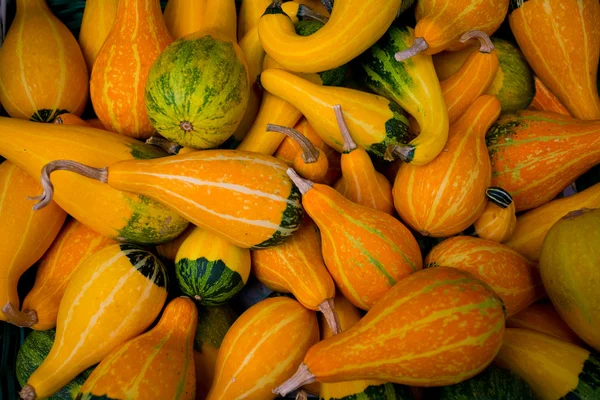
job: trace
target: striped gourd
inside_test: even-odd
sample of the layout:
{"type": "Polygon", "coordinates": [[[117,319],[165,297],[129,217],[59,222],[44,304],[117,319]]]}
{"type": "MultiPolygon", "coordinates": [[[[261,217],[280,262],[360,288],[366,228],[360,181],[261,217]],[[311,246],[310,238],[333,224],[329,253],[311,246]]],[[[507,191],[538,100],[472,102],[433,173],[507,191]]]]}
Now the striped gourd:
{"type": "MultiPolygon", "coordinates": [[[[100,234],[117,240],[143,244],[152,244],[165,242],[174,238],[187,227],[188,222],[171,209],[147,197],[119,191],[74,174],[61,174],[53,179],[57,204],[76,219],[100,234]]],[[[0,154],[12,161],[37,180],[44,165],[56,159],[70,159],[96,167],[100,167],[124,160],[164,157],[166,153],[153,146],[145,145],[131,138],[101,130],[90,128],[57,124],[37,124],[10,118],[0,118],[0,154]]]]}
{"type": "Polygon", "coordinates": [[[527,307],[535,301],[545,296],[545,293],[537,265],[529,261],[513,250],[497,242],[466,236],[458,236],[443,241],[432,249],[425,259],[425,263],[428,267],[447,266],[467,271],[489,285],[498,295],[502,300],[506,308],[507,316],[511,316],[527,307]]]}
{"type": "Polygon", "coordinates": [[[309,347],[316,343],[319,338],[318,323],[315,313],[308,310],[294,300],[284,297],[277,297],[264,300],[251,307],[237,319],[225,336],[218,354],[215,376],[211,390],[206,400],[225,400],[242,398],[268,400],[276,397],[272,390],[290,376],[301,362],[309,347]]]}
{"type": "Polygon", "coordinates": [[[441,267],[420,271],[399,281],[361,320],[349,329],[311,347],[295,375],[275,391],[283,396],[302,384],[316,380],[327,383],[363,379],[375,379],[415,386],[440,386],[458,383],[479,373],[493,360],[502,343],[505,322],[502,302],[488,286],[467,273],[453,268],[441,267]]]}
{"type": "Polygon", "coordinates": [[[237,247],[221,236],[211,231],[197,228],[182,242],[175,259],[175,269],[178,286],[182,293],[193,298],[202,305],[213,306],[223,304],[235,295],[243,288],[249,277],[251,264],[250,251],[244,248],[237,247]]]}
{"type": "Polygon", "coordinates": [[[180,297],[172,300],[166,307],[156,326],[149,331],[129,341],[114,350],[102,360],[83,385],[78,400],[107,399],[148,399],[195,400],[195,375],[193,353],[193,346],[198,314],[195,304],[188,297],[180,297]]]}
{"type": "Polygon", "coordinates": [[[574,399],[591,400],[600,398],[600,354],[588,350],[545,334],[526,329],[506,328],[503,343],[495,362],[498,366],[511,370],[529,383],[535,393],[537,398],[541,400],[574,399]]]}
{"type": "Polygon", "coordinates": [[[47,330],[55,327],[60,303],[66,288],[72,276],[76,270],[87,258],[106,247],[117,243],[113,239],[100,235],[76,220],[72,219],[64,225],[64,226],[52,245],[39,262],[34,285],[23,301],[23,310],[35,311],[38,321],[30,327],[35,330],[47,330]]]}
{"type": "Polygon", "coordinates": [[[553,112],[565,115],[570,115],[564,106],[560,101],[542,82],[537,76],[534,77],[535,89],[535,95],[528,109],[534,110],[543,111],[553,112]]]}
{"type": "Polygon", "coordinates": [[[337,286],[347,299],[359,308],[367,310],[377,303],[394,284],[422,268],[422,259],[419,247],[412,233],[397,219],[386,213],[356,204],[347,199],[331,187],[321,184],[315,184],[299,177],[292,168],[287,171],[302,193],[302,202],[307,212],[319,228],[322,242],[322,253],[326,265],[337,286]]]}
{"type": "Polygon", "coordinates": [[[514,203],[509,193],[501,188],[491,187],[486,190],[487,204],[479,218],[474,222],[475,234],[482,239],[492,240],[498,242],[503,242],[510,238],[516,227],[517,222],[514,203]]]}
{"type": "Polygon", "coordinates": [[[162,308],[167,297],[166,284],[166,273],[160,261],[149,252],[128,244],[110,246],[98,252],[89,258],[77,269],[67,287],[60,305],[57,321],[56,340],[48,356],[36,371],[30,377],[20,393],[24,400],[49,397],[87,368],[99,362],[115,349],[130,339],[144,332],[158,315],[162,308]]]}
{"type": "Polygon", "coordinates": [[[91,73],[94,62],[111,29],[115,19],[119,0],[86,0],[78,41],[82,51],[88,68],[88,72],[91,73]]]}
{"type": "Polygon", "coordinates": [[[37,317],[34,312],[19,312],[20,302],[17,287],[20,276],[41,257],[51,245],[61,228],[66,218],[66,213],[54,202],[50,203],[48,209],[38,213],[32,210],[31,203],[27,201],[27,196],[37,195],[41,189],[40,184],[19,167],[9,161],[3,161],[0,165],[0,315],[0,321],[7,321],[20,326],[30,326],[37,322],[37,317]]]}

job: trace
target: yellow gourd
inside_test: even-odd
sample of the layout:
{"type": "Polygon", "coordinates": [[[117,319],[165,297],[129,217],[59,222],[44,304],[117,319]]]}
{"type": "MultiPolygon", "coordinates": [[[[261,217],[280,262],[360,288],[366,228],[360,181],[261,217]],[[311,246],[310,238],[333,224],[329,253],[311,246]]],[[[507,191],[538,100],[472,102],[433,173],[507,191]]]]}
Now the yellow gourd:
{"type": "Polygon", "coordinates": [[[86,62],[89,74],[91,73],[94,62],[110,31],[114,22],[117,10],[119,0],[86,0],[84,12],[82,19],[80,32],[78,40],[86,62]]]}
{"type": "Polygon", "coordinates": [[[187,35],[198,31],[203,28],[203,18],[205,14],[207,5],[205,0],[172,0],[168,1],[163,14],[167,28],[175,41],[187,35]]]}
{"type": "Polygon", "coordinates": [[[503,242],[510,238],[516,228],[517,220],[515,213],[515,206],[509,193],[502,188],[491,187],[486,190],[486,197],[489,199],[483,212],[479,218],[474,222],[475,233],[481,238],[499,242],[503,242]]]}

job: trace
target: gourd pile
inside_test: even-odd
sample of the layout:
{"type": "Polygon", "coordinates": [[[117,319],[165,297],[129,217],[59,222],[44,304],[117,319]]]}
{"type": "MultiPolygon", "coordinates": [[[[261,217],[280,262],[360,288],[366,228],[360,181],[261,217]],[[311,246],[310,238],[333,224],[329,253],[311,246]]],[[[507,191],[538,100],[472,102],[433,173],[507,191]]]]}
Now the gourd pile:
{"type": "Polygon", "coordinates": [[[235,0],[169,0],[163,15],[159,0],[87,0],[78,41],[42,0],[16,0],[16,15],[0,51],[0,102],[9,116],[0,121],[0,233],[0,320],[29,329],[15,365],[23,399],[274,399],[278,396],[318,397],[322,399],[600,399],[600,182],[567,197],[562,192],[600,162],[600,102],[597,79],[600,44],[600,3],[596,0],[428,0],[242,1],[237,10],[235,0]],[[37,272],[31,290],[18,292],[19,278],[34,264],[37,272]],[[492,37],[504,22],[516,41],[492,37]],[[256,295],[259,287],[274,292],[256,295]]]}

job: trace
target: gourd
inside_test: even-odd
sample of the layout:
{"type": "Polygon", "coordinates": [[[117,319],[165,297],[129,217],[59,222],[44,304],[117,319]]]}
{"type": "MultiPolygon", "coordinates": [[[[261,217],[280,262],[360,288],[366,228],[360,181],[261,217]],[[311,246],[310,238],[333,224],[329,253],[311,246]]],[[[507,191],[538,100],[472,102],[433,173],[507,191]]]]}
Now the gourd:
{"type": "Polygon", "coordinates": [[[537,76],[534,77],[535,87],[535,95],[530,105],[529,109],[533,110],[553,112],[565,115],[570,115],[568,111],[560,101],[542,82],[537,76]]]}
{"type": "Polygon", "coordinates": [[[256,28],[261,17],[269,5],[271,4],[272,0],[247,0],[241,4],[238,17],[237,26],[238,39],[241,40],[249,32],[254,28],[256,28]]]}
{"type": "Polygon", "coordinates": [[[156,253],[165,265],[169,265],[174,264],[176,257],[177,253],[183,242],[196,228],[194,225],[190,224],[181,234],[174,239],[168,242],[160,244],[156,246],[156,253]]]}
{"type": "Polygon", "coordinates": [[[556,222],[548,232],[544,241],[540,258],[540,270],[542,279],[549,296],[557,310],[568,325],[590,346],[600,352],[600,296],[596,285],[600,278],[598,263],[600,259],[600,208],[595,209],[582,209],[571,212],[556,222]]]}
{"type": "Polygon", "coordinates": [[[40,189],[39,183],[33,179],[24,171],[9,161],[3,161],[0,165],[0,218],[0,283],[0,320],[9,322],[19,326],[30,326],[36,323],[38,319],[34,311],[24,312],[19,312],[20,301],[17,291],[17,286],[20,276],[39,259],[50,246],[58,233],[66,218],[66,214],[56,203],[51,202],[48,208],[39,213],[33,211],[26,197],[37,193],[40,189]]]}
{"type": "Polygon", "coordinates": [[[591,352],[573,344],[565,342],[545,334],[526,329],[506,328],[503,343],[495,362],[498,366],[511,370],[525,380],[533,389],[538,399],[545,400],[554,400],[564,398],[596,399],[600,394],[600,375],[598,371],[600,360],[598,353],[591,352]]]}
{"type": "Polygon", "coordinates": [[[100,235],[76,220],[70,219],[64,226],[48,250],[40,260],[33,287],[24,299],[22,309],[26,312],[35,312],[37,316],[37,322],[30,328],[36,330],[47,330],[55,327],[60,303],[68,283],[76,270],[87,258],[106,247],[116,244],[113,239],[100,235]]]}
{"type": "Polygon", "coordinates": [[[513,198],[517,212],[535,208],[551,200],[579,176],[595,165],[600,162],[600,121],[583,121],[554,113],[524,110],[513,114],[502,115],[489,131],[486,140],[492,165],[492,186],[501,187],[509,192],[513,198]]]}
{"type": "Polygon", "coordinates": [[[478,219],[484,210],[486,202],[485,192],[490,185],[491,168],[484,137],[487,130],[499,116],[501,105],[494,96],[482,95],[473,103],[456,123],[450,127],[449,138],[444,151],[430,163],[422,166],[404,163],[400,167],[393,185],[393,195],[395,207],[403,221],[425,236],[440,237],[447,237],[463,231],[478,219]]]}
{"type": "Polygon", "coordinates": [[[63,113],[55,118],[53,122],[53,123],[58,124],[70,125],[85,126],[89,126],[87,122],[82,119],[78,116],[74,114],[68,113],[63,113]]]}
{"type": "Polygon", "coordinates": [[[458,383],[480,373],[493,359],[501,346],[504,330],[504,314],[501,301],[489,287],[465,272],[453,268],[440,267],[420,271],[399,281],[362,319],[348,330],[318,343],[310,348],[296,374],[285,383],[274,390],[282,396],[299,386],[316,379],[323,383],[365,379],[377,379],[409,385],[430,386],[440,386],[458,383]],[[423,332],[436,331],[444,325],[445,335],[423,335],[423,332]]]}
{"type": "Polygon", "coordinates": [[[102,123],[98,118],[94,118],[86,120],[86,122],[90,127],[98,129],[106,130],[106,129],[102,123]]]}
{"type": "Polygon", "coordinates": [[[237,43],[237,25],[236,4],[235,0],[206,0],[207,4],[205,9],[204,22],[206,26],[203,30],[207,32],[221,34],[233,43],[237,43]]]}
{"type": "Polygon", "coordinates": [[[600,100],[596,83],[596,79],[600,54],[600,32],[597,22],[600,18],[600,4],[594,1],[582,2],[563,2],[559,0],[544,1],[537,0],[525,2],[516,2],[508,17],[512,32],[519,46],[535,73],[548,89],[555,94],[573,117],[585,120],[600,120],[600,100]]]}
{"type": "Polygon", "coordinates": [[[10,116],[40,122],[50,122],[61,113],[68,112],[80,115],[85,107],[88,95],[88,74],[85,61],[77,42],[66,26],[57,18],[52,13],[44,0],[17,0],[16,4],[17,12],[0,50],[0,102],[10,116]]]}
{"type": "Polygon", "coordinates": [[[527,260],[513,250],[496,242],[467,236],[458,236],[445,240],[433,248],[424,261],[427,267],[447,266],[467,271],[490,286],[502,300],[506,309],[507,317],[515,314],[524,309],[537,300],[545,296],[545,292],[537,265],[527,260]]]}
{"type": "Polygon", "coordinates": [[[78,41],[87,65],[88,72],[91,73],[93,65],[101,48],[109,34],[117,14],[118,0],[86,0],[78,41]]]}
{"type": "Polygon", "coordinates": [[[198,303],[208,306],[220,305],[229,300],[243,288],[249,277],[251,264],[250,251],[233,245],[225,238],[210,231],[199,228],[196,228],[181,244],[175,259],[175,269],[178,286],[182,293],[195,299],[198,303]]]}
{"type": "Polygon", "coordinates": [[[339,333],[340,327],[335,310],[333,298],[335,294],[335,286],[333,280],[326,267],[321,252],[321,241],[317,227],[311,219],[306,216],[300,228],[288,241],[280,245],[267,249],[253,251],[251,255],[253,272],[257,279],[270,289],[284,293],[292,293],[301,304],[308,309],[322,312],[326,319],[327,323],[335,333],[339,333]]]}
{"type": "Polygon", "coordinates": [[[140,139],[148,138],[154,130],[148,117],[144,96],[147,76],[153,63],[172,40],[164,21],[158,0],[120,0],[118,6],[116,17],[112,28],[94,63],[90,81],[90,94],[95,113],[107,129],[124,135],[140,139]]]}
{"type": "Polygon", "coordinates": [[[243,397],[261,399],[273,399],[277,396],[272,392],[272,388],[283,382],[300,364],[308,348],[318,341],[319,335],[317,319],[314,312],[308,310],[294,300],[284,297],[276,297],[261,301],[244,312],[234,323],[223,339],[217,358],[216,372],[212,387],[206,400],[231,399],[243,397]]]}
{"type": "Polygon", "coordinates": [[[166,287],[166,273],[160,261],[150,253],[132,245],[122,244],[107,247],[91,256],[77,269],[67,287],[61,302],[57,319],[56,339],[48,356],[30,377],[20,393],[22,399],[27,400],[49,397],[87,368],[99,362],[115,349],[130,339],[144,332],[158,315],[163,306],[167,296],[166,287]]]}
{"type": "Polygon", "coordinates": [[[583,208],[600,208],[600,183],[599,183],[571,196],[565,197],[551,201],[525,213],[520,215],[517,219],[516,227],[514,232],[508,241],[504,242],[505,245],[515,250],[527,258],[533,261],[538,261],[542,247],[543,241],[547,233],[556,222],[571,211],[583,208]]]}
{"type": "MultiPolygon", "coordinates": [[[[60,174],[53,179],[57,204],[73,217],[100,234],[117,240],[145,244],[154,244],[168,241],[179,235],[187,226],[188,222],[174,211],[160,203],[149,198],[119,191],[75,174],[60,174]]],[[[109,132],[91,128],[53,124],[37,124],[10,118],[0,118],[0,154],[12,161],[37,180],[44,165],[51,161],[59,159],[70,159],[97,167],[109,165],[121,160],[142,159],[162,157],[167,154],[156,147],[145,145],[131,138],[109,132]]],[[[37,195],[39,191],[27,195],[37,195]]]]}
{"type": "Polygon", "coordinates": [[[168,30],[175,41],[185,36],[198,31],[204,28],[204,18],[208,5],[206,0],[170,0],[166,6],[163,15],[168,30]]]}
{"type": "Polygon", "coordinates": [[[194,400],[196,383],[193,354],[193,347],[198,315],[195,304],[188,297],[180,297],[172,300],[166,307],[156,326],[147,332],[114,349],[94,370],[82,387],[79,399],[83,400],[96,399],[101,397],[118,399],[131,397],[146,398],[157,398],[179,400],[194,400]]]}
{"type": "Polygon", "coordinates": [[[322,242],[321,247],[325,264],[339,289],[349,301],[361,309],[368,310],[381,299],[387,291],[399,281],[422,268],[422,258],[417,242],[411,233],[400,221],[386,213],[356,204],[348,200],[334,189],[326,185],[313,183],[298,176],[293,169],[288,169],[288,174],[302,194],[302,203],[306,211],[319,228],[322,242]]]}
{"type": "Polygon", "coordinates": [[[195,225],[220,235],[238,247],[247,248],[264,248],[280,244],[299,227],[303,214],[298,190],[285,173],[286,165],[273,157],[234,150],[207,150],[151,160],[132,160],[114,163],[110,167],[94,168],[67,160],[51,162],[44,167],[42,180],[45,186],[45,192],[36,208],[44,207],[47,201],[52,199],[53,191],[49,175],[54,170],[68,170],[107,184],[114,189],[140,194],[161,202],[195,225]],[[225,178],[221,171],[232,171],[225,178]]]}
{"type": "Polygon", "coordinates": [[[438,79],[436,78],[430,56],[423,54],[418,55],[406,61],[397,62],[394,57],[396,52],[406,49],[411,45],[414,39],[414,29],[404,26],[391,26],[383,37],[374,45],[359,57],[358,68],[361,80],[368,88],[376,93],[394,101],[416,119],[421,133],[407,147],[406,161],[418,164],[425,164],[434,159],[443,149],[448,137],[448,115],[438,79]]]}
{"type": "Polygon", "coordinates": [[[481,216],[474,222],[475,233],[479,238],[490,240],[501,243],[509,239],[515,230],[517,222],[514,203],[509,193],[501,188],[491,187],[486,190],[486,196],[488,201],[481,216]]]}

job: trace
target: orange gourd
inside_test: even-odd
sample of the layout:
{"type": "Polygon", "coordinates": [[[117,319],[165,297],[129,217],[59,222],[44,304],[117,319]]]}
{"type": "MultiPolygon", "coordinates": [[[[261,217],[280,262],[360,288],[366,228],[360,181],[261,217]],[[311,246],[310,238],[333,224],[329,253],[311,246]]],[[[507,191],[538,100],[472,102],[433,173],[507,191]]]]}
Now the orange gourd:
{"type": "Polygon", "coordinates": [[[492,187],[486,190],[486,194],[488,201],[484,210],[480,217],[474,223],[475,233],[479,238],[490,240],[501,243],[511,237],[516,227],[517,220],[515,212],[515,207],[510,194],[503,189],[492,187]]]}
{"type": "Polygon", "coordinates": [[[288,169],[288,173],[302,194],[302,203],[306,211],[319,227],[322,241],[322,253],[326,266],[341,292],[357,307],[368,311],[397,282],[422,268],[422,260],[420,250],[415,239],[409,230],[398,220],[386,213],[353,203],[332,188],[322,184],[315,184],[300,177],[292,169],[288,169]]]}
{"type": "Polygon", "coordinates": [[[485,191],[490,185],[491,166],[484,139],[486,132],[499,115],[501,106],[495,96],[483,95],[476,100],[455,124],[450,127],[449,138],[445,148],[431,163],[421,166],[406,164],[401,165],[393,186],[393,195],[395,207],[404,222],[425,236],[446,237],[461,232],[477,220],[483,211],[486,203],[485,191]]]}
{"type": "Polygon", "coordinates": [[[527,108],[531,110],[544,111],[557,113],[569,116],[570,114],[564,106],[560,101],[542,82],[537,76],[534,76],[535,91],[535,95],[530,106],[527,108]]]}
{"type": "Polygon", "coordinates": [[[196,228],[194,225],[190,224],[181,234],[174,239],[170,241],[156,246],[156,252],[163,262],[167,262],[173,264],[175,261],[177,253],[182,244],[185,240],[196,228]]]}
{"type": "Polygon", "coordinates": [[[86,0],[85,7],[82,19],[80,32],[78,40],[86,62],[89,74],[91,72],[96,58],[111,30],[117,13],[118,4],[119,0],[86,0]]]}
{"type": "Polygon", "coordinates": [[[74,114],[69,113],[65,113],[58,116],[54,119],[53,123],[58,124],[70,125],[85,126],[89,126],[87,122],[82,119],[78,116],[74,114]]]}
{"type": "Polygon", "coordinates": [[[30,328],[36,330],[47,330],[55,327],[60,303],[68,283],[76,270],[87,258],[106,247],[117,243],[113,239],[100,235],[76,220],[74,219],[67,222],[48,250],[41,259],[39,263],[35,281],[33,287],[24,299],[22,308],[25,313],[35,311],[38,321],[30,328]]]}
{"type": "Polygon", "coordinates": [[[433,248],[426,258],[425,263],[428,267],[447,266],[467,271],[490,286],[502,300],[506,308],[507,316],[514,315],[545,295],[539,271],[537,265],[527,260],[513,250],[496,242],[467,236],[459,236],[445,240],[433,248]]]}
{"type": "Polygon", "coordinates": [[[154,131],[147,114],[145,99],[145,88],[147,76],[153,63],[172,40],[163,18],[158,0],[120,0],[114,24],[102,48],[98,54],[91,74],[90,93],[95,112],[106,128],[112,131],[136,138],[148,138],[154,131]]]}
{"type": "Polygon", "coordinates": [[[524,2],[516,2],[516,6],[509,16],[510,27],[519,46],[535,73],[548,89],[555,94],[573,117],[585,120],[600,120],[600,99],[598,95],[597,80],[598,62],[600,54],[600,2],[591,1],[531,0],[524,2]]]}
{"type": "Polygon", "coordinates": [[[90,127],[103,130],[106,130],[105,126],[102,123],[98,118],[91,118],[93,119],[86,120],[86,122],[90,127]]]}

